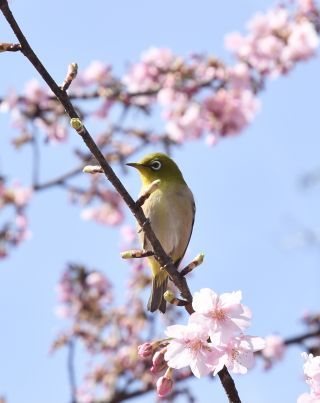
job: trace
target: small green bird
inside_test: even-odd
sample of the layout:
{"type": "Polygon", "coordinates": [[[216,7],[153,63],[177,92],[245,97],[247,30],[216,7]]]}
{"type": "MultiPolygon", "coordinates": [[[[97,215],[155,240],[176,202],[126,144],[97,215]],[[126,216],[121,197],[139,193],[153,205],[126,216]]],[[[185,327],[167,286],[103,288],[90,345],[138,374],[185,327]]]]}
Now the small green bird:
{"type": "MultiPolygon", "coordinates": [[[[139,171],[142,182],[141,195],[153,181],[160,179],[159,187],[154,191],[142,206],[144,212],[146,216],[150,220],[152,228],[167,254],[171,257],[177,269],[185,253],[191,237],[194,222],[195,212],[195,205],[193,195],[186,183],[180,170],[174,161],[166,155],[162,153],[153,153],[146,156],[137,163],[127,163],[139,171]]],[[[166,309],[166,302],[163,295],[167,289],[168,275],[165,270],[160,270],[160,266],[154,257],[147,257],[152,271],[152,290],[147,307],[149,311],[153,312],[159,310],[165,314],[166,309]]],[[[150,250],[150,244],[142,231],[140,237],[143,249],[150,250]]]]}

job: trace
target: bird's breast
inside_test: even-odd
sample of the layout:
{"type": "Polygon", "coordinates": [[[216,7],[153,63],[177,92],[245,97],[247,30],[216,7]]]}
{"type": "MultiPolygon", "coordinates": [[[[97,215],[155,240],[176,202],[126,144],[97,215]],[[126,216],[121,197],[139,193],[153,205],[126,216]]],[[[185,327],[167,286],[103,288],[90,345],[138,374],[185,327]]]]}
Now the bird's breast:
{"type": "MultiPolygon", "coordinates": [[[[192,193],[186,185],[182,186],[178,185],[169,185],[164,188],[159,189],[152,193],[143,206],[144,213],[150,220],[152,228],[167,254],[169,254],[174,261],[182,257],[188,244],[193,225],[194,213],[194,205],[192,193]]],[[[149,242],[144,242],[145,247],[149,246],[149,242]]]]}

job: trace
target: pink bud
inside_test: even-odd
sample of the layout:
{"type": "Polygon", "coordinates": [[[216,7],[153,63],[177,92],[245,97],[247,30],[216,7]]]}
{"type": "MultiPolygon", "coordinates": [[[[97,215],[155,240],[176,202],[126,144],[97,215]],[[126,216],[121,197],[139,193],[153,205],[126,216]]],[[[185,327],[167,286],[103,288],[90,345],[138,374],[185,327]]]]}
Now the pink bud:
{"type": "Polygon", "coordinates": [[[171,378],[165,376],[161,376],[158,380],[156,384],[158,396],[160,397],[164,397],[165,396],[169,393],[171,392],[173,386],[173,382],[171,378]]]}
{"type": "Polygon", "coordinates": [[[138,346],[138,354],[140,358],[144,359],[150,357],[153,351],[153,348],[151,343],[146,342],[138,346]]]}
{"type": "Polygon", "coordinates": [[[168,366],[164,358],[164,354],[166,350],[167,349],[162,349],[164,350],[158,351],[156,352],[153,357],[152,362],[153,364],[150,370],[153,373],[157,373],[161,371],[168,366]]]}

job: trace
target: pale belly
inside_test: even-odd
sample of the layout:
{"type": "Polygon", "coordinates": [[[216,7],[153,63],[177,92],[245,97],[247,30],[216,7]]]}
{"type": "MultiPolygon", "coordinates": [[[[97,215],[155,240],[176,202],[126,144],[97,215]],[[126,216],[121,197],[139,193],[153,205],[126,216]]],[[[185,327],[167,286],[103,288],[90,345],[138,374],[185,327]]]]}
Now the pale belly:
{"type": "MultiPolygon", "coordinates": [[[[175,261],[182,258],[188,245],[193,226],[194,214],[194,204],[191,191],[185,186],[181,187],[173,186],[172,189],[166,188],[165,193],[160,189],[154,192],[147,201],[143,207],[145,214],[150,220],[152,228],[167,254],[175,261]]],[[[150,248],[149,242],[145,240],[142,233],[142,240],[145,250],[150,248]]]]}

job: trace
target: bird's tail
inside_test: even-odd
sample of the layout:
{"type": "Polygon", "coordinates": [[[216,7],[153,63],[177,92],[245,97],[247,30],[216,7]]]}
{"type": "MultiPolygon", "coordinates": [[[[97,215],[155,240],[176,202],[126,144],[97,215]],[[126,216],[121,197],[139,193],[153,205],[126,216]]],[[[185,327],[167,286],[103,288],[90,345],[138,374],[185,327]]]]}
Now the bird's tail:
{"type": "Polygon", "coordinates": [[[165,313],[166,309],[166,301],[163,296],[163,294],[167,291],[168,277],[167,273],[164,271],[159,271],[152,279],[152,289],[150,297],[148,302],[147,309],[151,312],[156,312],[154,311],[159,310],[163,313],[165,313]]]}

